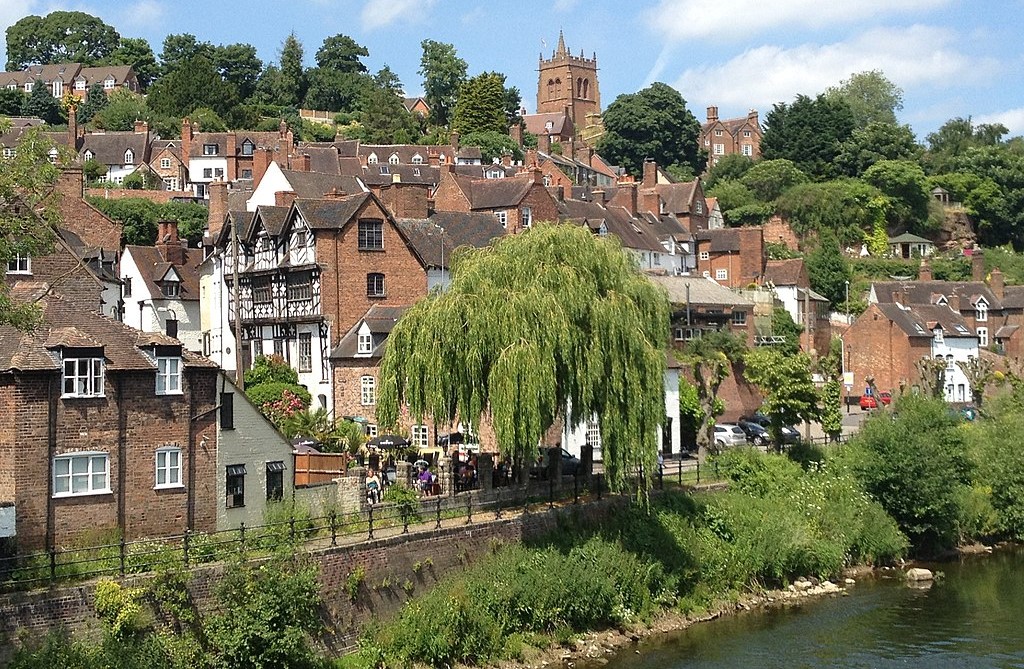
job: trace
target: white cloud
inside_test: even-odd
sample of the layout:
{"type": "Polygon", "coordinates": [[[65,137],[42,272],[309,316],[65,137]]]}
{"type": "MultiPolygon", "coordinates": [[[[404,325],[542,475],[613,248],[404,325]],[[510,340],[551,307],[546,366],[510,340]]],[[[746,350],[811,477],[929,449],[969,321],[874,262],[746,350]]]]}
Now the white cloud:
{"type": "Polygon", "coordinates": [[[1000,67],[992,58],[976,59],[957,51],[957,37],[952,31],[926,26],[913,26],[906,29],[874,29],[852,37],[847,41],[823,45],[805,44],[790,48],[768,45],[750,49],[724,63],[687,69],[672,83],[688,101],[705,102],[727,108],[745,109],[751,107],[767,110],[776,102],[789,101],[797,94],[815,95],[855,73],[875,69],[881,70],[894,83],[908,91],[920,87],[936,89],[959,87],[975,82],[990,80],[1000,67]]]}
{"type": "Polygon", "coordinates": [[[972,121],[976,126],[980,124],[991,124],[1000,123],[1007,127],[1009,131],[1008,137],[1024,135],[1024,107],[1020,107],[972,117],[972,121]]]}
{"type": "Polygon", "coordinates": [[[162,4],[156,0],[139,0],[121,10],[117,26],[121,32],[124,32],[121,26],[135,28],[147,28],[158,27],[165,18],[165,10],[162,4]]]}
{"type": "Polygon", "coordinates": [[[848,24],[889,15],[929,10],[949,4],[950,0],[845,0],[841,1],[819,0],[662,0],[656,7],[647,11],[645,17],[652,30],[671,41],[687,41],[695,39],[713,37],[717,40],[737,40],[777,29],[821,28],[838,24],[848,24]]]}
{"type": "Polygon", "coordinates": [[[361,14],[361,22],[364,30],[372,30],[388,26],[401,21],[411,22],[419,19],[435,4],[435,0],[368,0],[361,14]]]}

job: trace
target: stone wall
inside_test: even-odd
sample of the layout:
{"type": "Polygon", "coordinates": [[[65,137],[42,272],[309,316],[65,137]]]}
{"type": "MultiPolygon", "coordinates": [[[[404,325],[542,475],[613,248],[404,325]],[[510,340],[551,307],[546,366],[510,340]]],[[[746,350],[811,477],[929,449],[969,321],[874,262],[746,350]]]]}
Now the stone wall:
{"type": "MultiPolygon", "coordinates": [[[[490,553],[498,546],[537,539],[557,529],[561,523],[602,520],[628,502],[626,497],[613,496],[598,502],[508,516],[500,520],[491,520],[383,538],[352,545],[323,548],[311,554],[321,567],[320,576],[324,618],[328,632],[322,643],[334,652],[354,646],[364,625],[372,620],[380,620],[397,613],[407,600],[426,591],[445,576],[459,571],[490,553]],[[366,572],[354,600],[349,599],[347,587],[350,574],[360,567],[366,572]]],[[[15,644],[26,638],[39,638],[51,630],[64,627],[96,638],[100,625],[94,614],[94,583],[25,593],[0,594],[0,665],[9,660],[15,644]]],[[[222,574],[222,564],[192,569],[189,589],[200,610],[212,606],[212,594],[222,574]]],[[[144,585],[149,577],[130,579],[130,585],[144,585]]]]}

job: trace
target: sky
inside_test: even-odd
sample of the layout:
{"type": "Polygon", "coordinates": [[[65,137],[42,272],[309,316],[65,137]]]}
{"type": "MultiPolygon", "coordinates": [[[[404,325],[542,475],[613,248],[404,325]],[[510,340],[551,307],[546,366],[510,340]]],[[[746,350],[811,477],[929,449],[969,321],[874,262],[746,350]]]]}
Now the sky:
{"type": "MultiPolygon", "coordinates": [[[[550,57],[562,29],[570,52],[597,55],[602,106],[659,80],[676,88],[701,122],[709,105],[718,106],[720,118],[745,116],[749,109],[759,110],[762,120],[774,103],[790,101],[798,94],[815,95],[858,72],[880,70],[904,91],[904,108],[896,115],[922,139],[951,118],[970,116],[975,123],[1003,122],[1014,136],[1024,133],[1024,0],[556,0],[497,3],[457,0],[0,0],[0,31],[27,15],[43,15],[57,9],[84,11],[100,17],[126,37],[147,38],[158,57],[166,34],[188,33],[215,44],[250,43],[265,62],[278,61],[281,42],[293,31],[304,45],[308,65],[325,37],[345,33],[370,50],[364,62],[372,72],[386,65],[397,73],[410,97],[423,92],[419,66],[422,39],[451,43],[468,64],[470,76],[486,71],[501,71],[521,91],[527,112],[535,111],[538,56],[550,57]]],[[[6,39],[0,34],[0,49],[6,55],[6,39]]]]}

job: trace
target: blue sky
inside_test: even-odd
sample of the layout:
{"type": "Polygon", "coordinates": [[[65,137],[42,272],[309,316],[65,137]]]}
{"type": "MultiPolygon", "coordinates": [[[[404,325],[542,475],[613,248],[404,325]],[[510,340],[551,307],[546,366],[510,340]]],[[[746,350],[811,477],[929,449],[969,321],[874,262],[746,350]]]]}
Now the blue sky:
{"type": "Polygon", "coordinates": [[[217,44],[245,42],[255,45],[264,61],[276,60],[282,40],[293,30],[304,44],[309,64],[324,38],[342,32],[369,48],[368,68],[375,70],[386,64],[399,74],[409,96],[421,92],[419,70],[420,42],[424,38],[453,43],[473,74],[490,70],[503,72],[521,90],[527,110],[536,107],[536,62],[541,51],[550,56],[561,28],[572,52],[597,53],[602,104],[606,107],[619,94],[634,92],[654,81],[663,81],[678,89],[701,121],[708,105],[718,105],[722,117],[741,116],[754,107],[764,116],[774,102],[791,100],[797,93],[815,94],[857,72],[878,68],[904,90],[904,109],[897,115],[922,138],[950,118],[970,115],[975,122],[1003,122],[1013,135],[1024,134],[1024,0],[633,0],[556,0],[490,4],[465,0],[81,0],[0,0],[0,30],[24,16],[60,9],[82,10],[99,16],[125,36],[147,38],[158,55],[165,34],[188,33],[217,44]]]}

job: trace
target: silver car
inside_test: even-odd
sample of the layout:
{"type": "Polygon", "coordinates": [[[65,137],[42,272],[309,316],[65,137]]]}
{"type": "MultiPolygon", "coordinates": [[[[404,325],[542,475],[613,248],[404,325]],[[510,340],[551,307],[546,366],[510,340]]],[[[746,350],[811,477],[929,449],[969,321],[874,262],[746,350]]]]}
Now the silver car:
{"type": "Polygon", "coordinates": [[[747,444],[746,433],[737,424],[731,423],[721,423],[714,426],[714,437],[716,445],[721,448],[733,446],[742,446],[747,444]]]}

